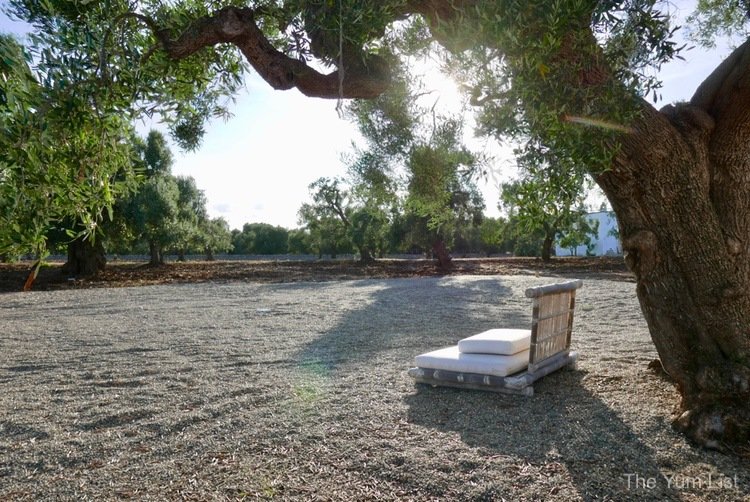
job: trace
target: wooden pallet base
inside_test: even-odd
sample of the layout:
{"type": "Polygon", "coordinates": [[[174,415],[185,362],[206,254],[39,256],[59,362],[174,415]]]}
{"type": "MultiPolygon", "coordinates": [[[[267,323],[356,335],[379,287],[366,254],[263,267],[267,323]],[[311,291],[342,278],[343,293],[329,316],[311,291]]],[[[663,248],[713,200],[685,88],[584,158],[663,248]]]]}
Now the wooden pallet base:
{"type": "Polygon", "coordinates": [[[527,370],[509,376],[503,377],[473,373],[465,373],[429,368],[414,367],[407,372],[417,383],[458,388],[529,396],[533,395],[533,382],[553,372],[566,366],[574,367],[577,359],[578,353],[565,351],[555,355],[544,361],[531,373],[527,370]]]}

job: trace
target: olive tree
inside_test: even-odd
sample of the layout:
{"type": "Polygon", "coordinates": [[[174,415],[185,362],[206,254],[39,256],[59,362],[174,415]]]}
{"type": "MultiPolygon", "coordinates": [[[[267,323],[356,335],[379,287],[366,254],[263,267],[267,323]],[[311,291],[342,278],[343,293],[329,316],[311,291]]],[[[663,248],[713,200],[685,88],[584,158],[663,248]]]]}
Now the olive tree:
{"type": "Polygon", "coordinates": [[[136,164],[142,183],[127,196],[120,198],[115,205],[114,220],[107,235],[110,240],[135,243],[139,240],[145,241],[149,247],[151,265],[158,265],[164,263],[164,252],[171,250],[175,251],[179,260],[184,260],[187,252],[198,250],[202,252],[209,241],[214,240],[214,249],[226,248],[225,241],[212,239],[210,233],[219,238],[219,226],[210,225],[206,207],[207,201],[203,191],[198,188],[193,177],[185,176],[174,176],[171,172],[173,157],[165,138],[159,131],[151,130],[145,140],[136,141],[137,160],[136,164]]]}
{"type": "Polygon", "coordinates": [[[201,224],[200,243],[206,256],[206,261],[211,261],[215,260],[215,253],[228,252],[232,250],[232,235],[227,221],[222,217],[217,218],[207,219],[201,224]]]}
{"type": "Polygon", "coordinates": [[[584,204],[591,181],[577,167],[572,159],[558,159],[537,148],[531,147],[518,155],[521,172],[519,179],[501,185],[501,203],[507,209],[512,209],[520,230],[530,235],[537,231],[543,235],[541,253],[543,261],[550,261],[553,247],[558,236],[573,229],[580,221],[585,213],[584,204]]]}
{"type": "MultiPolygon", "coordinates": [[[[386,193],[394,200],[400,192],[405,195],[402,205],[414,227],[409,232],[412,243],[423,249],[428,249],[436,258],[438,267],[446,270],[452,268],[450,251],[455,237],[472,228],[481,221],[484,202],[472,179],[482,165],[482,160],[464,145],[463,124],[459,116],[446,116],[435,109],[436,102],[421,105],[419,98],[424,96],[420,78],[401,65],[395,65],[391,88],[375,99],[354,101],[347,110],[367,142],[368,150],[359,157],[364,161],[355,164],[374,193],[386,193]]],[[[389,46],[383,53],[400,51],[398,44],[389,41],[389,46]]]]}
{"type": "Polygon", "coordinates": [[[252,254],[266,255],[283,254],[287,253],[287,247],[289,232],[286,228],[265,223],[246,223],[241,230],[233,230],[231,239],[233,248],[235,254],[252,254]]]}
{"type": "Polygon", "coordinates": [[[362,181],[350,187],[344,179],[319,178],[308,186],[314,204],[305,204],[298,214],[311,231],[322,220],[338,220],[343,228],[344,234],[356,249],[362,263],[372,263],[376,256],[385,253],[387,245],[387,234],[389,223],[387,214],[379,204],[372,188],[362,181]]]}
{"type": "MultiPolygon", "coordinates": [[[[111,208],[118,193],[127,193],[132,179],[134,148],[130,126],[122,117],[102,115],[91,97],[73,92],[68,86],[81,69],[75,56],[68,58],[69,64],[63,64],[63,59],[50,53],[45,56],[52,66],[42,73],[33,69],[33,55],[10,36],[0,35],[0,168],[0,256],[16,257],[24,253],[38,256],[37,268],[48,253],[47,242],[49,233],[64,224],[69,229],[69,263],[72,273],[95,273],[102,265],[103,252],[87,254],[86,250],[101,250],[101,244],[95,242],[101,223],[112,216],[111,208]]],[[[29,288],[34,279],[33,274],[25,287],[29,288]]]]}
{"type": "Polygon", "coordinates": [[[123,214],[132,230],[135,239],[143,239],[148,245],[151,265],[159,265],[164,263],[164,251],[174,242],[173,234],[178,223],[178,218],[180,210],[179,203],[180,192],[176,179],[170,175],[157,175],[148,179],[128,201],[124,208],[123,214]]]}

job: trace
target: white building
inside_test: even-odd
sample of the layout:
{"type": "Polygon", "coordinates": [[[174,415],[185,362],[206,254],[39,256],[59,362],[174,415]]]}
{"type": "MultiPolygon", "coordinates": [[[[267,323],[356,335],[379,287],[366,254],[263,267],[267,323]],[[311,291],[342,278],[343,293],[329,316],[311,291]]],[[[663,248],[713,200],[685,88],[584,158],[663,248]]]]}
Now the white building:
{"type": "MultiPolygon", "coordinates": [[[[618,237],[618,230],[617,221],[614,213],[610,211],[601,211],[587,214],[586,217],[591,222],[598,221],[598,235],[592,239],[592,245],[591,254],[596,256],[615,255],[623,255],[622,247],[618,237]]],[[[569,256],[573,255],[582,256],[586,256],[587,252],[586,246],[578,246],[574,254],[570,248],[563,248],[557,245],[555,251],[557,256],[569,256]]]]}

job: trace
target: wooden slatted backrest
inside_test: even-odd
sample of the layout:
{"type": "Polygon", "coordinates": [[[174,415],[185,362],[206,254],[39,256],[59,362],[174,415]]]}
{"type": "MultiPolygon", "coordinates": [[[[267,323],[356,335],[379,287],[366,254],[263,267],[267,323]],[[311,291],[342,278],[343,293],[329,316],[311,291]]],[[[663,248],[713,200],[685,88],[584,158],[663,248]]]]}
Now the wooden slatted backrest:
{"type": "Polygon", "coordinates": [[[533,303],[529,371],[532,372],[548,358],[562,352],[568,351],[570,346],[575,305],[576,290],[582,285],[581,279],[566,282],[531,288],[525,291],[526,296],[533,299],[533,303]]]}

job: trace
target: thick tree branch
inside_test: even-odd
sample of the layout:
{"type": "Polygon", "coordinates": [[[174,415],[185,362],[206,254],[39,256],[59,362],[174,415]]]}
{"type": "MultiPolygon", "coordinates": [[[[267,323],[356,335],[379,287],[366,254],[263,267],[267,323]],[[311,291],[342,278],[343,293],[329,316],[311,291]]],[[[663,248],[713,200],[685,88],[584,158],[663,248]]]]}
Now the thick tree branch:
{"type": "MultiPolygon", "coordinates": [[[[327,74],[319,72],[303,62],[288,56],[279,51],[269,42],[255,22],[255,10],[248,8],[226,7],[213,14],[196,19],[176,39],[169,30],[160,28],[154,20],[141,14],[129,13],[124,16],[139,19],[149,27],[169,57],[177,60],[185,58],[204,48],[227,42],[238,47],[251,65],[266,82],[276,90],[286,90],[295,87],[306,96],[325,98],[373,98],[383,93],[390,83],[388,66],[383,59],[375,55],[366,54],[348,46],[343,55],[344,67],[327,74]]],[[[475,0],[413,0],[406,3],[400,13],[404,17],[413,14],[423,14],[434,28],[441,23],[456,18],[467,5],[473,4],[475,0]]]]}
{"type": "Polygon", "coordinates": [[[194,21],[175,39],[169,30],[157,28],[151,19],[146,22],[169,57],[177,60],[185,58],[204,48],[223,43],[229,43],[237,46],[259,75],[275,89],[284,90],[295,87],[307,96],[325,98],[373,98],[383,93],[389,84],[389,72],[386,64],[377,56],[361,54],[344,54],[344,68],[328,74],[321,73],[301,61],[292,58],[277,50],[266,38],[255,22],[255,12],[249,8],[226,7],[209,16],[205,16],[194,21]],[[344,79],[339,82],[339,73],[344,70],[344,79]]]}
{"type": "Polygon", "coordinates": [[[699,86],[690,101],[692,105],[698,107],[711,114],[716,110],[724,107],[728,104],[722,96],[730,95],[732,87],[742,79],[747,79],[748,67],[750,55],[750,39],[732,52],[699,86]]]}
{"type": "Polygon", "coordinates": [[[711,116],[715,124],[708,143],[711,191],[711,200],[719,218],[725,241],[728,255],[742,271],[740,275],[750,276],[750,268],[747,257],[750,253],[750,201],[747,196],[746,187],[747,174],[750,170],[750,39],[730,54],[699,87],[690,103],[711,116]]]}
{"type": "Polygon", "coordinates": [[[710,142],[711,160],[719,169],[719,173],[731,178],[735,182],[739,181],[750,166],[750,102],[750,40],[748,40],[729,55],[698,88],[690,103],[709,115],[715,123],[710,142]]]}

